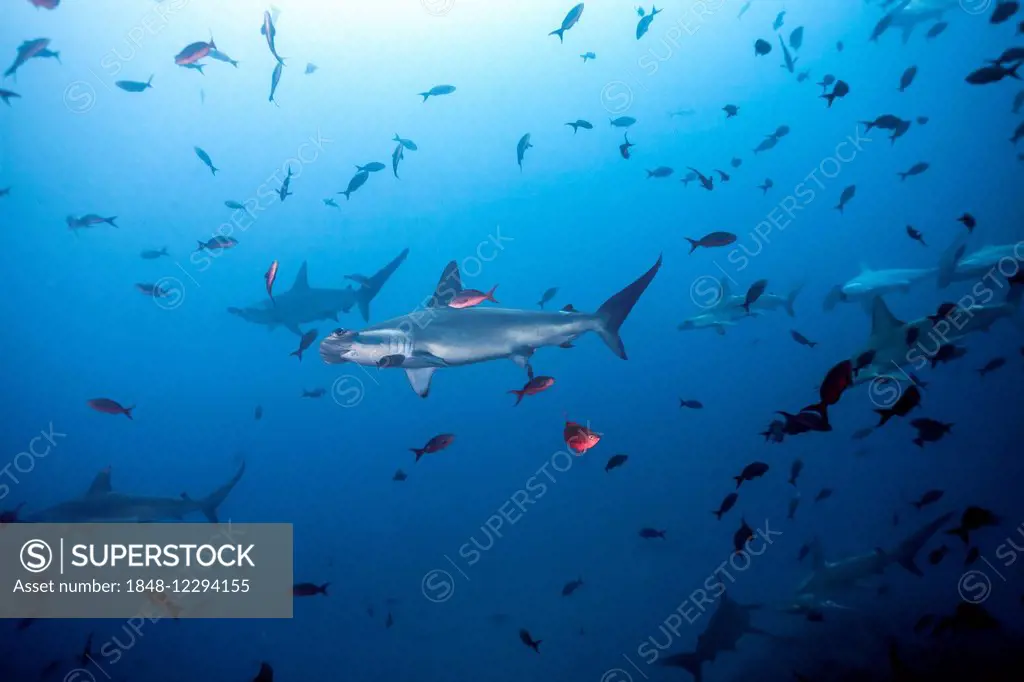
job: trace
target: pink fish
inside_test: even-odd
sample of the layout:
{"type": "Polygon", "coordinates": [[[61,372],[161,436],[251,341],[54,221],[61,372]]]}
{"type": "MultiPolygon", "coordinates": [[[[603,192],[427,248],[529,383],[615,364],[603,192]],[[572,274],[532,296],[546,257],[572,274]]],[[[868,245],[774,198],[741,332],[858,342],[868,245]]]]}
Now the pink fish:
{"type": "Polygon", "coordinates": [[[87,405],[97,411],[107,414],[123,414],[130,419],[134,419],[131,413],[135,406],[127,407],[123,407],[117,402],[113,400],[105,398],[96,398],[87,401],[87,405]]]}
{"type": "Polygon", "coordinates": [[[274,260],[265,274],[266,290],[272,302],[274,302],[272,291],[273,286],[276,279],[278,268],[278,261],[274,260]]]}
{"type": "Polygon", "coordinates": [[[432,437],[423,448],[409,448],[416,456],[417,463],[424,454],[432,454],[445,449],[454,441],[455,436],[452,434],[442,434],[432,437]]]}
{"type": "Polygon", "coordinates": [[[498,285],[494,285],[489,291],[485,293],[475,289],[464,289],[457,294],[449,304],[449,307],[460,309],[473,307],[485,301],[489,301],[496,304],[500,303],[493,296],[498,285]]]}
{"type": "Polygon", "coordinates": [[[202,41],[193,43],[187,46],[176,56],[174,60],[177,65],[181,65],[194,64],[209,54],[211,50],[217,49],[212,37],[208,43],[202,41]]]}
{"type": "Polygon", "coordinates": [[[521,390],[511,390],[507,392],[518,396],[515,405],[518,405],[525,396],[535,395],[548,389],[555,383],[555,378],[548,376],[538,376],[530,378],[521,390]]]}
{"type": "Polygon", "coordinates": [[[588,450],[596,446],[601,439],[602,435],[593,431],[589,428],[574,422],[567,420],[563,432],[564,440],[567,446],[579,456],[588,450]]]}
{"type": "Polygon", "coordinates": [[[30,4],[31,4],[37,8],[44,8],[50,10],[57,8],[61,0],[29,0],[30,4]]]}

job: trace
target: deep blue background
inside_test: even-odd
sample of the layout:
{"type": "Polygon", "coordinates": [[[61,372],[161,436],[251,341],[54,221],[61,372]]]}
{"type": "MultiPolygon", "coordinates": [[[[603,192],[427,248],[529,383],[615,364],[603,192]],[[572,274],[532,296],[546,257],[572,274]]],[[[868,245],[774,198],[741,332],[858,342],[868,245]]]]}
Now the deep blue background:
{"type": "MultiPolygon", "coordinates": [[[[861,348],[868,318],[857,304],[822,313],[824,293],[867,266],[929,268],[963,227],[954,218],[968,210],[980,221],[971,247],[1021,240],[1021,164],[1006,140],[1021,120],[1009,113],[1019,82],[970,87],[963,76],[1013,43],[1013,22],[997,27],[954,6],[945,35],[926,43],[922,28],[905,47],[894,33],[866,42],[880,10],[856,0],[758,2],[737,22],[738,2],[707,3],[717,11],[699,19],[688,1],[671,0],[639,42],[631,3],[590,3],[563,45],[547,35],[571,6],[537,2],[281,2],[276,48],[287,60],[275,107],[266,102],[274,62],[257,30],[263,5],[248,1],[220,2],[160,3],[68,0],[53,13],[11,1],[0,29],[9,57],[23,40],[46,35],[64,63],[34,59],[4,84],[23,96],[0,110],[0,186],[13,189],[0,203],[4,388],[3,464],[50,424],[68,436],[0,501],[34,510],[82,493],[99,467],[112,465],[117,489],[154,494],[204,494],[228,477],[244,452],[249,472],[221,510],[224,519],[294,522],[296,580],[332,581],[331,597],[299,600],[291,622],[160,622],[109,673],[116,679],[250,679],[263,659],[273,663],[280,679],[469,679],[597,679],[652,634],[728,555],[739,518],[785,532],[730,589],[741,602],[783,601],[805,572],[793,557],[816,534],[832,558],[892,545],[927,517],[907,504],[930,487],[948,491],[933,513],[979,503],[1004,516],[1004,526],[977,535],[986,557],[1024,520],[1020,494],[1020,327],[1007,322],[969,341],[969,357],[931,373],[922,415],[956,423],[951,437],[918,450],[909,425],[895,421],[860,445],[848,436],[875,419],[865,389],[854,390],[831,412],[835,430],[767,446],[758,435],[776,411],[811,403],[826,369],[861,348]],[[373,322],[406,313],[427,297],[447,260],[463,262],[467,286],[497,290],[502,305],[531,308],[547,286],[560,287],[554,303],[590,311],[664,255],[665,266],[621,330],[630,361],[615,359],[596,337],[537,353],[535,369],[558,379],[553,390],[510,407],[523,373],[510,362],[438,372],[429,400],[417,399],[399,372],[375,374],[288,357],[297,340],[283,329],[268,333],[224,312],[264,299],[262,272],[277,258],[282,291],[306,260],[313,286],[342,286],[347,273],[371,274],[407,246],[411,254],[373,303],[373,322]],[[727,264],[726,251],[689,253],[684,238],[727,229],[756,251],[753,231],[866,120],[884,113],[931,118],[892,145],[878,130],[818,193],[742,272],[727,264]],[[721,276],[716,261],[744,288],[761,277],[779,294],[806,280],[794,321],[781,313],[743,322],[724,336],[675,326],[698,311],[689,290],[702,275],[721,276]],[[578,459],[472,567],[457,552],[473,538],[486,543],[481,526],[559,450],[564,413],[605,434],[600,446],[578,459]],[[264,210],[231,251],[201,272],[188,261],[191,249],[231,216],[222,201],[248,199],[317,135],[330,140],[310,163],[294,166],[293,196],[264,210]],[[389,160],[395,132],[418,142],[394,176],[382,170],[336,211],[320,201],[345,187],[355,164],[389,160]],[[211,33],[240,68],[211,60],[202,76],[173,65],[174,53],[211,33]],[[797,68],[812,71],[803,84],[783,69],[771,21],[786,6],[784,33],[805,26],[797,68]],[[757,458],[773,467],[765,479],[743,486],[737,508],[718,523],[711,515],[742,466],[757,458]],[[169,276],[181,280],[181,306],[165,311],[132,287],[169,276]],[[434,567],[454,574],[454,597],[440,605],[423,598],[420,580],[434,567]],[[806,461],[796,522],[785,522],[788,466],[796,456],[806,461]],[[688,166],[731,172],[732,180],[710,192],[678,181],[688,166]],[[473,278],[467,262],[498,228],[511,242],[473,278]],[[331,385],[349,373],[364,383],[359,405],[345,409],[332,400],[331,385]],[[408,450],[442,431],[457,434],[452,448],[415,464],[408,450]],[[92,412],[84,401],[103,395],[136,406],[134,421],[92,412]],[[828,109],[815,83],[829,72],[851,84],[851,94],[828,109]],[[118,224],[69,234],[63,218],[92,212],[118,216],[118,224]],[[618,157],[623,132],[606,122],[618,114],[634,116],[632,160],[618,157]],[[754,157],[752,147],[783,123],[792,129],[775,149],[754,157]],[[154,89],[131,95],[111,86],[116,79],[146,80],[152,73],[154,89]],[[539,658],[517,641],[519,626],[545,641],[539,658]],[[973,370],[1000,354],[1009,366],[981,380],[973,370]],[[457,92],[422,103],[417,93],[444,82],[457,92]],[[896,92],[901,72],[914,63],[920,72],[907,93],[896,92]],[[616,451],[630,454],[625,468],[606,475],[602,465],[616,451]],[[665,543],[636,537],[642,525],[668,529],[665,543]],[[203,146],[221,171],[213,178],[191,150],[203,146]],[[139,250],[167,245],[171,259],[141,261],[139,250]],[[515,142],[532,133],[522,172],[515,164],[515,142]],[[901,183],[896,174],[924,159],[932,168],[901,183]],[[842,216],[832,208],[851,183],[858,191],[842,216]],[[645,179],[644,168],[675,167],[671,179],[645,179]],[[791,341],[792,328],[821,343],[813,351],[791,341]],[[702,400],[704,411],[679,411],[679,396],[702,400]],[[752,56],[758,36],[774,43],[771,56],[752,56]],[[561,585],[581,575],[586,585],[567,599],[561,585]],[[907,223],[923,231],[928,249],[905,237],[907,223]],[[298,397],[316,385],[330,391],[319,402],[298,397]],[[821,487],[835,488],[833,499],[811,506],[821,487]],[[726,121],[721,106],[739,104],[740,116],[726,121]],[[564,121],[593,121],[574,136],[564,121]],[[667,111],[693,107],[695,116],[670,118],[667,111]],[[399,466],[411,474],[404,484],[390,480],[399,466]],[[776,185],[766,196],[755,188],[767,177],[776,185]]],[[[870,588],[851,600],[863,610],[814,625],[780,613],[755,616],[759,627],[801,638],[815,629],[907,631],[921,612],[953,610],[964,550],[950,537],[951,554],[920,581],[892,567],[885,598],[870,588]]],[[[121,632],[121,621],[35,623],[26,633],[3,627],[2,663],[28,679],[50,658],[72,655],[92,630],[96,648],[121,632]]],[[[791,653],[750,637],[706,672],[722,681],[748,664],[791,666],[791,653]]],[[[968,282],[940,292],[929,282],[888,301],[897,316],[916,319],[970,287],[968,282]]],[[[1014,566],[986,604],[1009,624],[1018,619],[1024,578],[1014,566]]],[[[683,629],[672,650],[691,650],[703,623],[683,629]]]]}

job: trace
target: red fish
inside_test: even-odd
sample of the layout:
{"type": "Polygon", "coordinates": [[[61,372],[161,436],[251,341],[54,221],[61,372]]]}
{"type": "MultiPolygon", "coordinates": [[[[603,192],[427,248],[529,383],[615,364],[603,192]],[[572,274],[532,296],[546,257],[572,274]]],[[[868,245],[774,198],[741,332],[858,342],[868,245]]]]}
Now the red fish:
{"type": "Polygon", "coordinates": [[[293,585],[293,596],[298,597],[305,597],[320,594],[328,596],[327,589],[330,583],[325,583],[319,586],[315,584],[306,582],[293,585]]]}
{"type": "Polygon", "coordinates": [[[278,268],[278,261],[274,260],[265,274],[266,290],[272,302],[274,302],[272,291],[273,286],[276,279],[278,268]]]}
{"type": "Polygon", "coordinates": [[[194,64],[209,54],[211,50],[217,49],[212,37],[209,42],[196,42],[188,45],[176,56],[174,60],[176,64],[181,65],[194,64]]]}
{"type": "Polygon", "coordinates": [[[498,285],[494,285],[487,293],[474,289],[464,289],[455,296],[449,304],[449,307],[460,309],[476,306],[485,301],[489,301],[496,304],[500,303],[494,297],[494,293],[498,285]]]}
{"type": "Polygon", "coordinates": [[[507,392],[518,396],[515,405],[519,404],[524,396],[535,395],[546,390],[552,386],[555,382],[554,378],[549,376],[537,376],[530,379],[521,390],[511,390],[507,392]]]}
{"type": "Polygon", "coordinates": [[[581,425],[577,423],[567,420],[563,432],[564,441],[569,448],[575,452],[578,457],[598,444],[601,439],[602,435],[593,431],[587,427],[581,425]]]}
{"type": "Polygon", "coordinates": [[[442,434],[432,437],[423,448],[410,448],[410,451],[414,452],[417,463],[424,454],[432,454],[445,449],[453,443],[455,436],[452,434],[442,434]]]}
{"type": "Polygon", "coordinates": [[[96,398],[87,401],[88,406],[99,412],[116,415],[123,414],[130,419],[134,419],[131,413],[135,406],[128,407],[124,407],[117,402],[113,400],[105,398],[96,398]]]}
{"type": "Polygon", "coordinates": [[[828,406],[836,404],[844,391],[853,384],[853,372],[852,363],[848,360],[844,360],[829,370],[819,389],[820,403],[808,406],[802,411],[814,411],[819,413],[827,424],[828,419],[827,410],[828,406]]]}

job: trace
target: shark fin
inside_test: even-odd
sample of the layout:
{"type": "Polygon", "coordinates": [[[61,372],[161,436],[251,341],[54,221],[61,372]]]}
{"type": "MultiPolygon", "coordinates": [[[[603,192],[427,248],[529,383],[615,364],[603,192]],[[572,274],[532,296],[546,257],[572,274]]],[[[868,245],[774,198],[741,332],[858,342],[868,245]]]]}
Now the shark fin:
{"type": "Polygon", "coordinates": [[[436,368],[428,367],[429,368],[409,369],[405,369],[408,380],[414,391],[422,398],[426,398],[429,393],[431,380],[436,368]]]}
{"type": "Polygon", "coordinates": [[[445,307],[453,300],[456,295],[462,291],[462,286],[461,277],[457,262],[453,260],[447,264],[442,273],[428,306],[430,308],[445,307]]]}
{"type": "Polygon", "coordinates": [[[218,523],[217,510],[239,481],[244,474],[246,466],[243,460],[236,474],[225,484],[198,502],[201,511],[210,523],[218,523]]]}
{"type": "Polygon", "coordinates": [[[947,512],[906,538],[888,555],[908,571],[920,578],[923,574],[915,562],[916,555],[938,530],[943,525],[953,517],[954,512],[947,512]]]}
{"type": "Polygon", "coordinates": [[[301,266],[294,282],[290,291],[299,292],[304,292],[309,290],[307,263],[304,261],[301,266]]]}
{"type": "Polygon", "coordinates": [[[647,272],[603,303],[596,313],[598,324],[597,332],[608,347],[621,359],[627,359],[625,348],[618,332],[623,322],[653,279],[662,265],[662,258],[660,254],[658,260],[647,272]]]}
{"type": "Polygon", "coordinates": [[[86,493],[86,496],[103,495],[110,493],[112,491],[111,480],[111,468],[108,466],[98,472],[86,493]]]}
{"type": "Polygon", "coordinates": [[[904,327],[905,323],[894,316],[884,301],[881,297],[877,297],[872,300],[871,307],[872,326],[871,329],[871,337],[876,338],[880,336],[886,336],[895,330],[904,327]]]}
{"type": "Polygon", "coordinates": [[[409,249],[404,249],[399,255],[371,277],[367,278],[357,275],[349,275],[348,278],[359,282],[361,286],[355,293],[356,302],[364,321],[369,321],[369,306],[371,301],[380,291],[384,284],[407,257],[409,249]]]}
{"type": "Polygon", "coordinates": [[[298,336],[302,337],[302,331],[295,323],[290,323],[285,325],[287,329],[298,336]]]}
{"type": "Polygon", "coordinates": [[[518,350],[509,357],[516,365],[522,369],[530,369],[529,358],[534,354],[534,349],[530,348],[524,348],[518,350]]]}
{"type": "Polygon", "coordinates": [[[702,664],[704,660],[697,652],[692,653],[684,653],[676,654],[666,657],[659,661],[659,664],[663,666],[678,667],[685,669],[693,675],[695,682],[702,682],[702,664]]]}
{"type": "Polygon", "coordinates": [[[967,235],[962,235],[953,242],[941,256],[938,269],[938,279],[937,283],[940,290],[945,288],[952,282],[957,267],[965,252],[967,244],[967,235]]]}

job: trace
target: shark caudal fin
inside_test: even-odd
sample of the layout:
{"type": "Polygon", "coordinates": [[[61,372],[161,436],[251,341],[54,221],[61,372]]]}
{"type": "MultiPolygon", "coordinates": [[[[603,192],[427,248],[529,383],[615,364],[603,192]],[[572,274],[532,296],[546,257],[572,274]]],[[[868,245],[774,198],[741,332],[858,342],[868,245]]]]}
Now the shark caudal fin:
{"type": "Polygon", "coordinates": [[[786,297],[784,303],[784,307],[787,313],[791,317],[795,317],[795,310],[794,305],[797,297],[805,284],[801,283],[794,288],[786,297]]]}
{"type": "Polygon", "coordinates": [[[245,471],[245,462],[243,461],[236,474],[225,484],[206,497],[199,501],[200,510],[210,523],[218,523],[217,510],[227,497],[241,478],[245,471]]]}
{"type": "Polygon", "coordinates": [[[909,536],[905,539],[891,552],[887,556],[913,574],[919,577],[924,575],[915,562],[916,556],[924,546],[939,529],[953,517],[954,512],[947,512],[909,536]]]}
{"type": "Polygon", "coordinates": [[[623,359],[627,359],[625,348],[619,334],[619,329],[634,306],[656,275],[662,264],[662,255],[657,261],[644,275],[607,300],[598,310],[596,314],[599,321],[598,333],[609,348],[618,356],[623,359]]]}
{"type": "Polygon", "coordinates": [[[944,251],[940,258],[937,270],[937,285],[940,289],[944,289],[952,282],[955,275],[956,269],[966,250],[968,235],[962,234],[944,251]]]}
{"type": "Polygon", "coordinates": [[[364,321],[369,322],[369,304],[380,291],[384,284],[407,257],[409,249],[405,249],[393,260],[371,277],[365,277],[361,275],[346,275],[346,278],[358,283],[361,287],[355,292],[356,302],[364,321]]]}
{"type": "Polygon", "coordinates": [[[703,659],[695,652],[693,653],[683,653],[670,656],[660,661],[660,665],[671,667],[679,667],[685,669],[693,675],[695,682],[702,682],[702,667],[703,659]]]}

